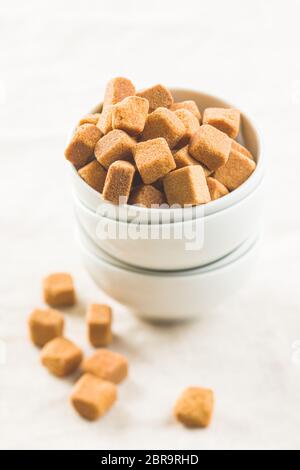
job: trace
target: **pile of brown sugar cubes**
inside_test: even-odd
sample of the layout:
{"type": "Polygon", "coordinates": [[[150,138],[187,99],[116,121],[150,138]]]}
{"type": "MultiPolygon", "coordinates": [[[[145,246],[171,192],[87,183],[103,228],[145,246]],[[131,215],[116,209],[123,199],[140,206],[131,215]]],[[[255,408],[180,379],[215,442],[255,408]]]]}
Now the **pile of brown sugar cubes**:
{"type": "MultiPolygon", "coordinates": [[[[69,339],[64,336],[64,314],[56,308],[73,306],[76,302],[75,290],[72,277],[67,273],[54,273],[44,279],[43,284],[44,299],[50,308],[33,310],[29,317],[28,323],[30,336],[33,343],[41,349],[41,363],[54,375],[61,378],[69,375],[80,369],[81,375],[73,387],[70,399],[75,410],[84,418],[88,420],[96,420],[105,414],[112,406],[117,398],[117,384],[121,383],[128,375],[128,361],[124,356],[106,348],[113,341],[112,328],[112,310],[108,305],[98,304],[92,304],[87,308],[86,317],[87,336],[91,345],[97,349],[90,357],[84,358],[82,349],[69,339]]],[[[212,390],[200,387],[190,387],[185,390],[176,403],[174,410],[175,417],[187,427],[206,427],[210,424],[214,403],[214,399],[212,390]]]]}
{"type": "Polygon", "coordinates": [[[83,180],[102,195],[104,199],[115,204],[123,203],[136,204],[146,207],[156,207],[162,204],[183,206],[204,204],[224,196],[238,187],[249,178],[256,166],[253,156],[247,149],[236,141],[240,126],[240,113],[237,109],[223,108],[206,108],[202,117],[196,103],[192,101],[175,102],[170,91],[164,86],[159,84],[137,92],[131,81],[122,77],[112,79],[107,85],[101,113],[90,114],[81,119],[65,152],[65,156],[75,167],[83,180]]]}

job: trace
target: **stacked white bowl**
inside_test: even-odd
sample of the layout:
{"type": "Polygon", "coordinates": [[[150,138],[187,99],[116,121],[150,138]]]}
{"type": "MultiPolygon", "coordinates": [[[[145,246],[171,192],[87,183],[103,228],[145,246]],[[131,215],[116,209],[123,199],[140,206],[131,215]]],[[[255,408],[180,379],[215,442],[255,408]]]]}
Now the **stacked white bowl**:
{"type": "MultiPolygon", "coordinates": [[[[84,264],[98,286],[116,300],[124,304],[137,315],[154,320],[186,319],[194,316],[208,314],[228,296],[235,293],[251,272],[256,256],[262,217],[264,172],[259,138],[256,130],[248,118],[242,113],[240,134],[238,140],[249,149],[255,158],[257,166],[250,178],[236,190],[221,198],[207,204],[186,208],[164,208],[150,209],[129,205],[115,206],[103,200],[102,196],[85,183],[79,176],[73,166],[69,164],[78,232],[78,239],[84,264]]],[[[202,112],[207,107],[232,107],[216,97],[193,91],[172,89],[175,101],[195,100],[202,112]]],[[[101,110],[100,104],[93,112],[101,110]]]]}

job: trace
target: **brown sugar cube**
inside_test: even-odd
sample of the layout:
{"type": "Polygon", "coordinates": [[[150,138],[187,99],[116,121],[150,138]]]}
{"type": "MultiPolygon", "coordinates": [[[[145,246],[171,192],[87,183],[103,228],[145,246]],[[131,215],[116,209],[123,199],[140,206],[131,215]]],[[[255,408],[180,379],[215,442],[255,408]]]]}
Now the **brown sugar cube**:
{"type": "Polygon", "coordinates": [[[235,150],[241,153],[245,156],[251,159],[252,160],[254,160],[254,158],[250,151],[246,148],[234,140],[232,140],[231,149],[234,150],[235,150]]]}
{"type": "Polygon", "coordinates": [[[221,131],[225,133],[232,138],[236,138],[239,132],[240,120],[240,111],[236,109],[230,108],[206,108],[203,115],[203,124],[208,124],[213,126],[217,128],[221,131]]]}
{"type": "Polygon", "coordinates": [[[83,124],[77,128],[69,144],[65,150],[65,155],[66,159],[70,161],[77,169],[87,164],[93,155],[95,146],[102,134],[99,128],[93,124],[83,124]]]}
{"type": "Polygon", "coordinates": [[[102,192],[107,172],[98,162],[97,160],[94,160],[81,168],[78,172],[80,176],[87,184],[100,193],[102,192]]]}
{"type": "Polygon", "coordinates": [[[190,155],[188,150],[189,146],[187,145],[185,146],[178,150],[173,151],[173,154],[177,169],[187,166],[196,165],[201,164],[190,155]]]}
{"type": "Polygon", "coordinates": [[[136,167],[135,166],[135,170],[136,170],[134,175],[132,184],[131,191],[133,191],[138,187],[143,184],[142,178],[141,177],[136,167]]]}
{"type": "Polygon", "coordinates": [[[211,197],[211,200],[215,200],[219,198],[224,196],[229,193],[228,189],[221,183],[219,181],[212,177],[207,177],[207,183],[211,197]]]}
{"type": "Polygon", "coordinates": [[[58,337],[48,342],[43,348],[41,352],[41,361],[44,366],[53,374],[59,377],[63,377],[68,375],[75,371],[78,367],[82,360],[83,355],[81,349],[68,339],[62,337],[58,337]]]}
{"type": "Polygon", "coordinates": [[[214,395],[212,390],[198,387],[188,387],[181,395],[177,401],[174,410],[174,414],[178,421],[188,427],[206,427],[210,424],[214,405],[214,395]]]}
{"type": "Polygon", "coordinates": [[[34,309],[29,318],[29,330],[31,339],[34,344],[42,348],[46,343],[55,338],[62,336],[63,332],[64,324],[64,320],[63,316],[59,311],[52,309],[34,309]]]}
{"type": "Polygon", "coordinates": [[[57,307],[70,306],[74,305],[76,300],[74,287],[72,278],[70,274],[66,273],[55,273],[46,277],[43,281],[43,287],[44,299],[47,304],[53,307],[57,307]]]}
{"type": "Polygon", "coordinates": [[[185,109],[191,112],[198,120],[199,121],[201,121],[201,114],[199,109],[195,101],[191,100],[185,100],[187,101],[178,102],[173,104],[170,108],[171,111],[175,111],[179,109],[185,109]]]}
{"type": "Polygon", "coordinates": [[[136,165],[144,183],[149,185],[165,175],[176,167],[175,161],[166,141],[164,138],[156,138],[145,142],[141,142],[137,144],[134,150],[134,157],[136,165]]]}
{"type": "Polygon", "coordinates": [[[179,109],[174,112],[174,114],[181,120],[185,127],[185,133],[184,135],[179,142],[178,145],[181,146],[188,144],[193,134],[200,128],[200,124],[197,118],[189,111],[185,109],[179,109]]]}
{"type": "MultiPolygon", "coordinates": [[[[153,187],[154,187],[159,190],[159,191],[163,193],[164,191],[163,181],[163,177],[160,178],[153,183],[153,187]]],[[[164,198],[165,200],[165,196],[164,194],[164,198]]]]}
{"type": "Polygon", "coordinates": [[[136,142],[123,131],[121,130],[112,130],[107,134],[100,139],[96,145],[95,150],[95,154],[96,158],[101,165],[108,169],[110,165],[114,162],[118,160],[130,160],[132,157],[132,153],[135,146],[136,142]]]}
{"type": "Polygon", "coordinates": [[[207,203],[211,200],[203,168],[199,165],[195,166],[187,166],[171,172],[164,179],[164,188],[167,199],[169,205],[178,204],[182,207],[186,205],[195,205],[207,203]]]}
{"type": "Polygon", "coordinates": [[[142,140],[144,141],[161,137],[166,140],[170,148],[172,148],[176,146],[185,134],[186,130],[185,126],[175,113],[165,108],[160,107],[150,114],[149,114],[145,125],[144,130],[141,136],[142,140]]]}
{"type": "Polygon", "coordinates": [[[90,357],[85,359],[82,364],[82,370],[87,373],[90,373],[104,380],[107,380],[114,383],[119,383],[127,377],[128,371],[128,364],[127,359],[123,356],[117,353],[111,351],[107,349],[99,349],[90,357]]]}
{"type": "Polygon", "coordinates": [[[95,113],[93,114],[88,114],[81,118],[79,122],[79,126],[83,124],[88,124],[86,123],[97,125],[100,115],[100,113],[95,113]]]}
{"type": "Polygon", "coordinates": [[[112,105],[108,105],[103,108],[98,121],[97,126],[101,131],[103,135],[107,134],[109,132],[113,129],[112,124],[112,117],[114,106],[112,105]]]}
{"type": "Polygon", "coordinates": [[[210,175],[213,172],[192,157],[191,156],[188,149],[189,147],[187,144],[186,146],[173,153],[173,154],[177,169],[182,168],[186,166],[197,165],[201,165],[204,171],[206,177],[210,175]]]}
{"type": "Polygon", "coordinates": [[[152,206],[159,206],[165,202],[165,198],[163,192],[150,185],[146,185],[142,184],[142,185],[134,190],[130,197],[129,203],[131,204],[140,205],[149,208],[152,206]]]}
{"type": "Polygon", "coordinates": [[[160,84],[158,84],[148,88],[140,91],[135,94],[138,96],[147,99],[149,103],[149,113],[160,107],[169,108],[173,103],[173,98],[171,92],[167,88],[160,84]]]}
{"type": "Polygon", "coordinates": [[[121,101],[126,97],[135,95],[135,91],[136,91],[134,86],[130,80],[123,77],[116,77],[108,82],[105,92],[104,101],[104,107],[107,105],[113,105],[121,101]]]}
{"type": "Polygon", "coordinates": [[[113,383],[103,380],[91,374],[86,373],[76,383],[70,398],[73,406],[80,416],[88,420],[93,421],[104,415],[111,407],[117,398],[117,388],[113,383]]]}
{"type": "Polygon", "coordinates": [[[255,169],[256,165],[254,161],[245,156],[239,152],[235,150],[231,150],[229,158],[225,165],[216,170],[213,176],[224,185],[231,191],[238,187],[248,179],[255,169]]]}
{"type": "Polygon", "coordinates": [[[143,131],[148,114],[149,104],[147,100],[143,98],[135,96],[130,97],[126,98],[118,104],[114,106],[112,114],[112,125],[113,129],[120,129],[126,131],[129,135],[135,136],[139,134],[143,131]]]}
{"type": "Polygon", "coordinates": [[[111,325],[112,319],[112,311],[110,307],[106,305],[96,304],[91,304],[88,309],[86,318],[88,331],[88,337],[91,344],[96,347],[106,346],[111,343],[112,339],[111,325]]]}
{"type": "Polygon", "coordinates": [[[231,139],[224,133],[212,126],[208,125],[202,125],[196,133],[191,138],[189,146],[189,152],[194,158],[202,163],[211,170],[213,171],[222,166],[227,162],[229,156],[231,145],[231,139]]]}
{"type": "Polygon", "coordinates": [[[109,167],[103,190],[103,198],[115,204],[127,203],[129,196],[130,192],[135,171],[135,167],[130,163],[125,161],[120,160],[115,162],[109,167]],[[119,199],[122,198],[122,201],[119,199]]]}

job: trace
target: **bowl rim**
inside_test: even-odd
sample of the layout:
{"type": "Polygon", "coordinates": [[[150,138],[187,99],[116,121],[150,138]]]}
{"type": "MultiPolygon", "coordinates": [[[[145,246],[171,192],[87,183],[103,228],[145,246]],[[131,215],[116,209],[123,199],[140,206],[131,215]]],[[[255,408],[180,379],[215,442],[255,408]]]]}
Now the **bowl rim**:
{"type": "MultiPolygon", "coordinates": [[[[93,252],[86,246],[82,239],[83,238],[92,244],[93,244],[84,230],[81,228],[77,232],[76,238],[81,250],[98,264],[104,265],[117,272],[128,273],[146,277],[157,277],[165,279],[187,279],[191,277],[207,276],[211,276],[220,271],[228,269],[233,265],[240,262],[252,252],[254,248],[258,246],[261,240],[262,236],[261,230],[259,230],[253,235],[242,243],[234,250],[220,259],[204,266],[184,270],[172,271],[165,271],[151,270],[130,266],[120,262],[117,259],[118,265],[112,263],[93,252]]],[[[104,251],[104,255],[113,260],[115,260],[104,251]]],[[[101,247],[96,247],[97,252],[102,252],[101,247]]]]}
{"type": "MultiPolygon", "coordinates": [[[[177,224],[183,224],[194,223],[200,219],[204,219],[205,222],[210,221],[219,216],[222,211],[222,215],[226,214],[227,211],[231,210],[237,206],[246,202],[252,197],[254,196],[264,183],[264,175],[262,175],[261,179],[251,192],[243,197],[243,198],[235,202],[231,205],[225,208],[221,211],[217,212],[207,215],[203,214],[196,218],[178,221],[167,223],[159,224],[161,223],[151,224],[151,227],[162,226],[166,227],[168,226],[172,226],[172,228],[177,224]]],[[[80,200],[74,190],[72,193],[73,202],[89,215],[95,218],[99,219],[103,218],[112,223],[120,225],[146,225],[148,224],[136,223],[134,220],[125,222],[121,220],[111,219],[101,215],[93,211],[88,207],[80,200]]]]}
{"type": "MultiPolygon", "coordinates": [[[[197,215],[197,207],[204,216],[209,216],[226,209],[231,205],[235,204],[235,201],[231,202],[233,198],[239,199],[240,193],[246,191],[251,186],[255,179],[259,178],[264,172],[263,151],[263,147],[261,135],[257,127],[253,122],[252,117],[241,111],[241,119],[245,118],[253,130],[256,136],[257,146],[257,154],[255,159],[256,167],[254,171],[247,180],[234,190],[221,198],[209,202],[205,204],[184,208],[174,208],[170,209],[164,208],[147,208],[137,205],[125,204],[116,207],[129,211],[134,209],[142,217],[144,213],[150,221],[151,215],[157,214],[157,217],[162,216],[168,211],[170,215],[170,219],[177,216],[182,213],[182,221],[187,217],[190,211],[192,214],[192,219],[195,211],[197,215]]],[[[111,208],[116,206],[109,202],[104,200],[102,194],[96,191],[81,178],[76,169],[71,162],[67,161],[70,169],[78,180],[80,185],[82,183],[86,191],[90,192],[91,196],[95,198],[99,198],[99,205],[105,206],[111,208]]],[[[170,87],[171,93],[175,93],[189,94],[191,93],[200,94],[208,99],[223,101],[224,107],[239,108],[224,100],[219,96],[191,89],[184,88],[170,87]]],[[[95,113],[101,111],[103,103],[101,102],[92,108],[88,113],[95,113]]],[[[68,137],[68,143],[75,130],[76,128],[73,128],[68,137]]],[[[112,220],[118,220],[116,217],[112,220]]],[[[250,193],[254,190],[252,189],[250,193]]]]}

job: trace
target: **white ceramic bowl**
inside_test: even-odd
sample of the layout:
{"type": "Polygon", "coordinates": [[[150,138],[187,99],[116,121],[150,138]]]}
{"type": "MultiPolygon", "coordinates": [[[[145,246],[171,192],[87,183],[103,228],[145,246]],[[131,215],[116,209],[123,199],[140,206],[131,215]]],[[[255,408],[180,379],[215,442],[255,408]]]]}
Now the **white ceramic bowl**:
{"type": "MultiPolygon", "coordinates": [[[[241,123],[241,131],[238,140],[250,150],[256,159],[257,165],[256,169],[247,181],[234,191],[222,198],[207,204],[184,209],[180,208],[174,209],[170,209],[168,215],[168,222],[187,220],[195,219],[203,214],[208,215],[213,214],[226,208],[236,203],[252,192],[261,180],[263,175],[263,163],[261,155],[261,146],[260,139],[256,130],[248,117],[242,112],[241,123]]],[[[150,214],[160,223],[164,221],[166,216],[166,209],[150,209],[129,205],[116,206],[104,201],[101,195],[89,186],[82,180],[73,166],[68,162],[71,184],[75,193],[80,201],[90,209],[108,218],[125,222],[138,218],[139,223],[149,223],[150,219],[150,214]]],[[[199,92],[181,89],[171,89],[173,95],[176,101],[189,100],[194,100],[198,105],[202,113],[206,107],[213,107],[217,106],[226,107],[233,107],[230,104],[216,97],[199,92]]],[[[102,105],[100,104],[91,111],[94,112],[101,110],[102,105]]]]}
{"type": "Polygon", "coordinates": [[[77,223],[81,226],[96,245],[108,254],[124,263],[145,269],[162,270],[179,270],[199,267],[215,261],[235,250],[238,246],[257,231],[261,222],[263,193],[263,183],[261,182],[250,194],[240,201],[214,214],[187,221],[170,224],[149,225],[145,224],[138,225],[132,222],[125,223],[100,216],[84,206],[77,198],[73,197],[77,223]]]}
{"type": "Polygon", "coordinates": [[[129,267],[113,259],[93,244],[81,229],[78,238],[83,263],[98,287],[114,299],[129,308],[132,312],[140,317],[153,321],[187,320],[194,317],[210,315],[226,298],[235,294],[249,277],[255,265],[258,247],[258,235],[256,234],[245,242],[231,254],[217,262],[201,268],[173,273],[149,271],[129,267]]]}

